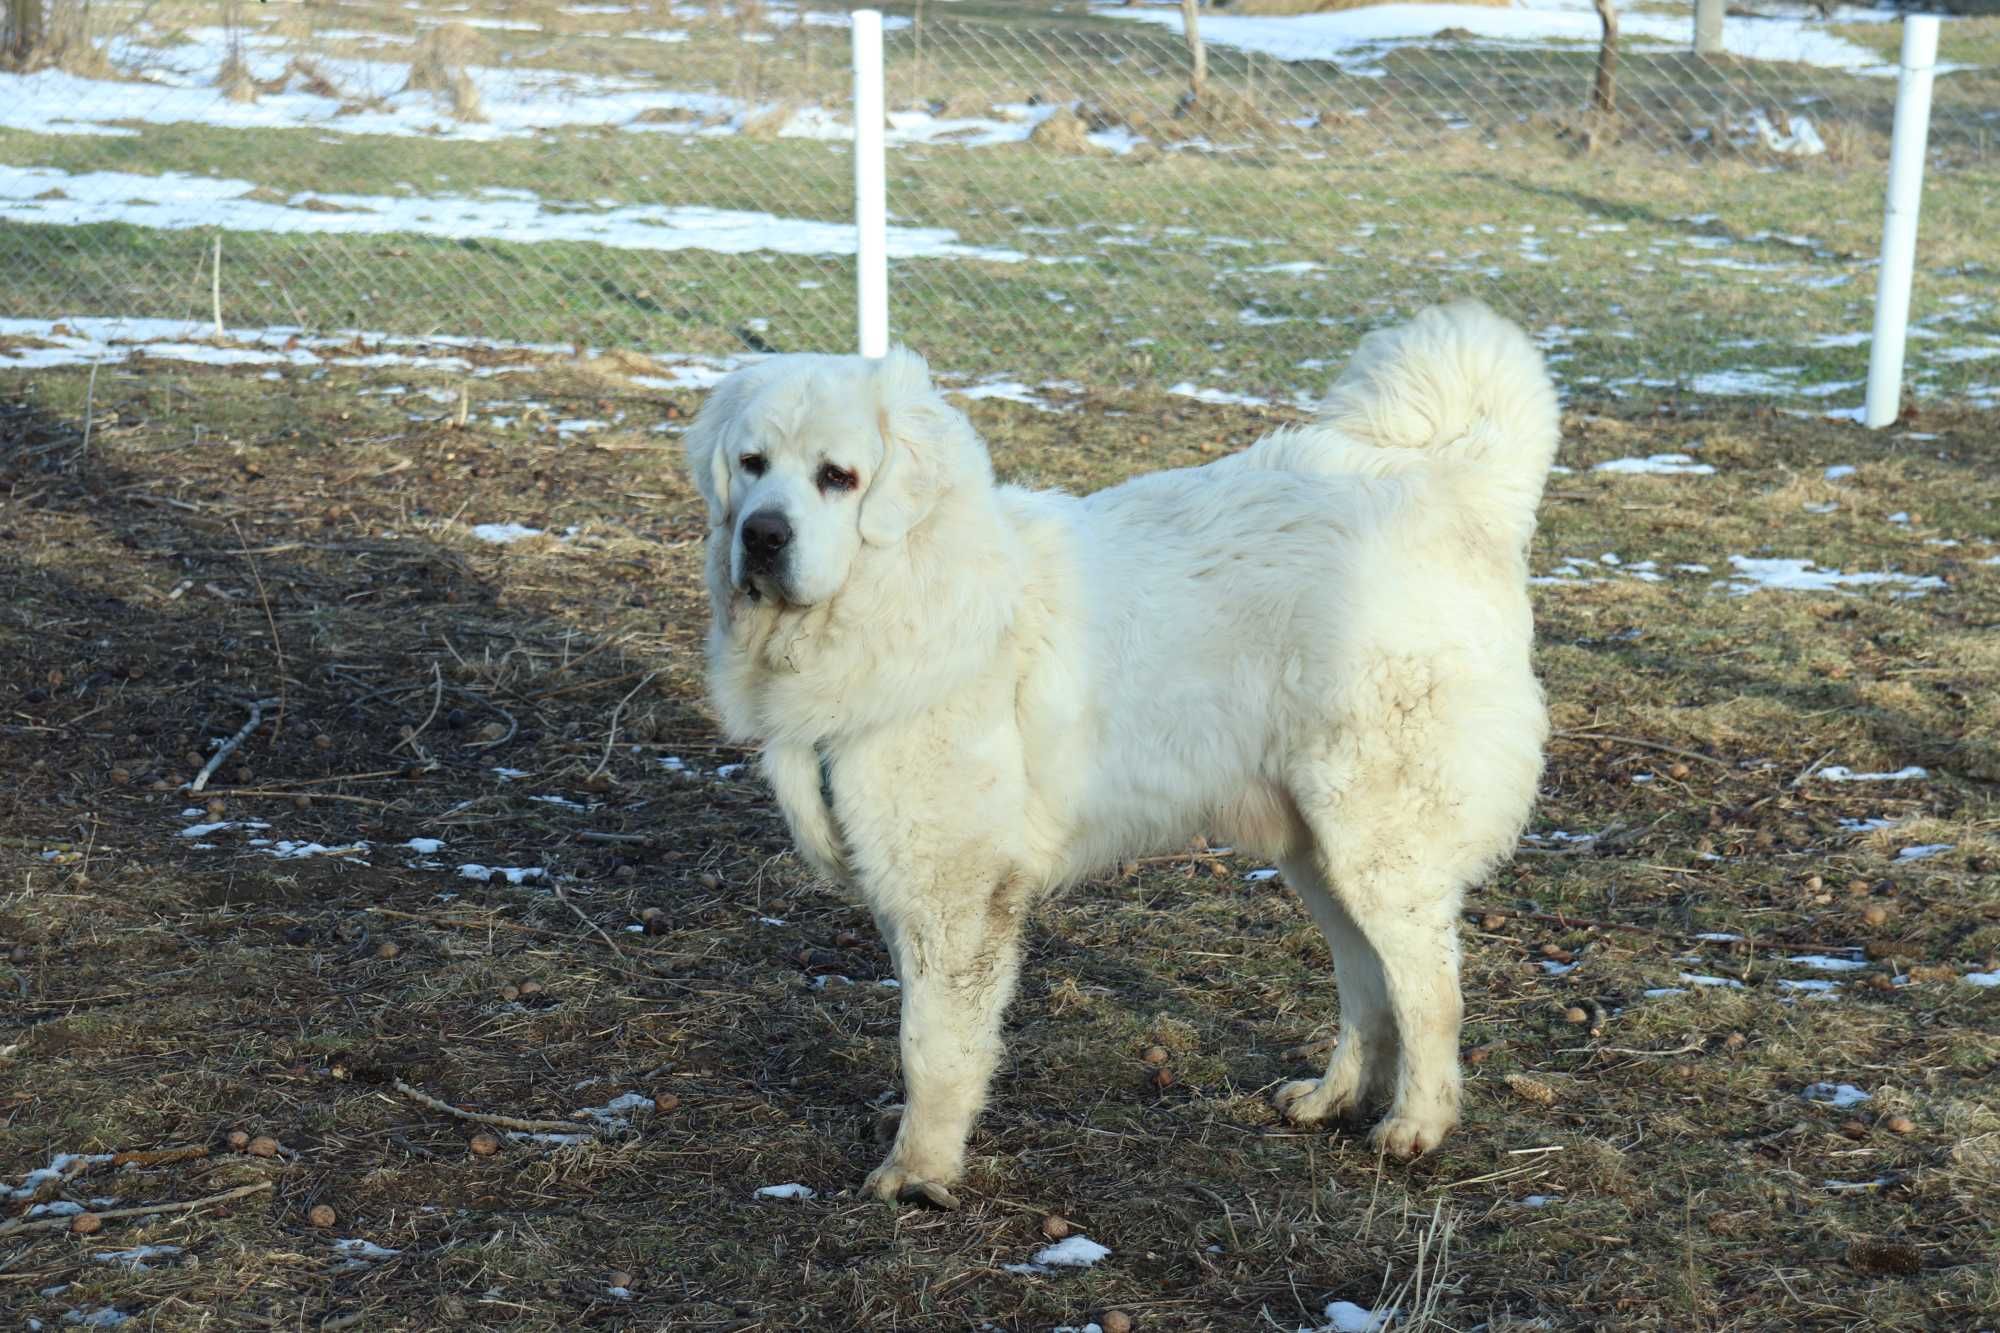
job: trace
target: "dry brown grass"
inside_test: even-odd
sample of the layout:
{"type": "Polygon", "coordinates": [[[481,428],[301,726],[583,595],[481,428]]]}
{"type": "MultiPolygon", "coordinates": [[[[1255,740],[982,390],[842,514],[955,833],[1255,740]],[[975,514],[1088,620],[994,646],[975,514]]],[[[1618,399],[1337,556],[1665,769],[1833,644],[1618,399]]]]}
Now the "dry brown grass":
{"type": "Polygon", "coordinates": [[[403,90],[429,92],[448,98],[456,96],[455,89],[468,66],[478,63],[487,53],[486,43],[476,30],[463,22],[450,22],[429,30],[415,44],[407,78],[403,90]]]}
{"type": "Polygon", "coordinates": [[[6,0],[0,14],[0,61],[22,72],[51,68],[87,78],[110,78],[117,73],[102,49],[90,0],[6,0]]]}
{"type": "MultiPolygon", "coordinates": [[[[211,368],[148,360],[100,368],[89,459],[79,453],[86,369],[0,374],[0,699],[0,1101],[8,1186],[62,1152],[205,1148],[47,1183],[29,1203],[190,1201],[267,1181],[274,1189],[220,1208],[8,1236],[7,1306],[48,1325],[110,1307],[164,1330],[365,1321],[367,1328],[1051,1328],[1128,1310],[1146,1331],[1314,1326],[1326,1300],[1398,1305],[1438,1328],[1972,1328],[1995,1307],[1995,995],[1960,978],[2000,966],[1992,623],[2000,614],[1992,413],[1927,412],[1921,442],[1719,403],[1575,404],[1532,558],[1539,572],[1572,553],[1712,563],[1754,549],[1948,578],[1932,596],[1729,594],[1697,575],[1538,586],[1539,659],[1558,725],[1534,830],[1600,834],[1588,849],[1543,840],[1477,890],[1466,924],[1467,1124],[1433,1159],[1392,1167],[1347,1130],[1301,1133],[1276,1123],[1267,1096],[1338,1023],[1325,946],[1294,900],[1242,858],[1194,848],[1082,887],[1037,914],[1007,1069],[975,1139],[963,1213],[926,1216],[855,1198],[897,1054],[887,955],[864,913],[809,881],[758,783],[716,770],[749,757],[720,742],[701,702],[700,507],[672,443],[698,397],[637,391],[629,355],[587,361],[469,352],[503,379],[444,368],[211,368]],[[395,1092],[394,1078],[469,1111],[561,1120],[627,1092],[652,1101],[605,1141],[470,1148],[474,1127],[395,1092]],[[258,729],[220,776],[221,819],[270,823],[185,839],[186,777],[251,696],[283,688],[286,718],[258,729]],[[1018,1276],[1053,1211],[1114,1252],[1087,1274],[1018,1276]],[[1587,469],[1611,456],[1702,450],[1717,476],[1616,478],[1587,469]],[[1923,784],[1793,783],[1820,758],[1864,768],[1925,764],[1923,784]],[[1859,464],[1833,515],[1799,509],[1832,461],[1859,464]],[[510,519],[571,536],[488,547],[465,525],[510,519]],[[564,889],[461,877],[461,864],[547,868],[564,889]],[[1801,1096],[1821,1079],[1859,1084],[1873,1099],[1840,1111],[1801,1096]],[[252,837],[369,850],[278,861],[252,837]],[[183,1247],[141,1271],[98,1258],[144,1242],[183,1247]],[[1849,949],[1865,968],[1827,975],[1790,959],[1849,949]],[[1649,1000],[1689,970],[1742,983],[1649,1000]],[[778,1205],[750,1191],[790,1180],[820,1197],[778,1205]],[[1931,860],[1895,861],[1904,838],[1957,845],[1931,860]],[[232,1130],[279,1141],[271,1158],[230,1150],[232,1130]],[[1140,1054],[1157,1043],[1177,1078],[1162,1090],[1140,1054]],[[551,428],[569,415],[615,422],[579,439],[551,428]],[[1894,833],[1856,836],[1841,819],[1903,819],[1894,833]],[[1781,983],[1839,978],[1833,1003],[1781,983]],[[398,1251],[352,1264],[336,1240],[398,1251]],[[1572,1004],[1602,1011],[1597,1032],[1565,1020],[1572,1004]]],[[[1103,388],[1063,416],[990,401],[973,406],[1002,474],[1084,489],[1237,448],[1286,414],[1103,388]]]]}

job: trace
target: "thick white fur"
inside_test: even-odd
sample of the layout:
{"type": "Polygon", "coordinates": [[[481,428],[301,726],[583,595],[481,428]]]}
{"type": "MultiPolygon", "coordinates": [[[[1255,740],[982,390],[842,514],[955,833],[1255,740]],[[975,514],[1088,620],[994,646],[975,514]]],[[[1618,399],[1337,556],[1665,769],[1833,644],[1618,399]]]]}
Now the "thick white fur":
{"type": "Polygon", "coordinates": [[[906,1108],[892,1151],[867,1184],[879,1196],[946,1199],[1001,1052],[999,1019],[1016,981],[1024,913],[1053,891],[1137,855],[1173,850],[1206,833],[1275,859],[1326,935],[1340,992],[1341,1033],[1324,1077],[1281,1087],[1278,1106],[1301,1123],[1388,1102],[1374,1139],[1397,1156],[1432,1149],[1457,1121],[1458,915],[1463,890],[1511,852],[1533,800],[1547,727],[1532,667],[1524,549],[1558,437],[1557,401],[1537,351],[1518,329],[1475,303],[1459,303],[1366,338],[1312,425],[1277,430],[1244,452],[1200,468],[1148,475],[1084,498],[997,486],[971,426],[937,396],[917,358],[775,358],[722,384],[689,432],[690,466],[711,506],[712,691],[730,736],[755,743],[801,851],[818,870],[851,886],[875,913],[900,975],[906,1108]],[[740,457],[751,450],[794,479],[832,457],[864,474],[858,495],[790,496],[801,558],[834,565],[793,571],[798,597],[749,599],[739,581],[740,457]]]}

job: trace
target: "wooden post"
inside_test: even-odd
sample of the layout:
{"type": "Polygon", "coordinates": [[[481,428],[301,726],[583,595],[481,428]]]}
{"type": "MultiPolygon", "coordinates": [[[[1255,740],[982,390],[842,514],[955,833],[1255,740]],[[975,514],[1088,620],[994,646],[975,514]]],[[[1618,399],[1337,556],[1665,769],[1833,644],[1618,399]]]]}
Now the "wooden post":
{"type": "Polygon", "coordinates": [[[1616,86],[1617,45],[1619,30],[1614,0],[1593,0],[1602,24],[1602,36],[1592,96],[1592,108],[1594,112],[1607,115],[1615,111],[1616,86]]]}
{"type": "Polygon", "coordinates": [[[1695,54],[1705,57],[1714,57],[1723,54],[1723,44],[1724,0],[1695,0],[1693,46],[1695,54]]]}
{"type": "Polygon", "coordinates": [[[39,44],[41,33],[41,0],[6,0],[7,34],[8,39],[4,53],[16,63],[25,64],[39,44]]]}
{"type": "Polygon", "coordinates": [[[1190,83],[1191,99],[1197,101],[1204,95],[1207,75],[1205,48],[1199,33],[1197,13],[1197,0],[1181,0],[1185,38],[1189,49],[1192,65],[1190,83]]]}

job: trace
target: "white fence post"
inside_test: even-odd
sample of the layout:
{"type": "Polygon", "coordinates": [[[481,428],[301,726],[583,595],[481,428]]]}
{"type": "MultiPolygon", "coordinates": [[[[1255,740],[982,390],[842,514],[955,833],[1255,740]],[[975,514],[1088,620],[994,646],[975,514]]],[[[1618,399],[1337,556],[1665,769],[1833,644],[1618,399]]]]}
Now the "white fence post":
{"type": "Polygon", "coordinates": [[[1723,39],[1724,5],[1723,0],[1695,0],[1693,47],[1695,54],[1703,56],[1720,56],[1723,52],[1723,39]]]}
{"type": "Polygon", "coordinates": [[[1899,77],[1864,415],[1864,425],[1873,430],[1892,424],[1898,418],[1921,193],[1939,27],[1937,16],[1912,14],[1904,18],[1899,77]]]}
{"type": "Polygon", "coordinates": [[[853,94],[855,213],[857,228],[857,296],[858,350],[863,357],[882,358],[888,353],[888,291],[887,287],[885,109],[882,12],[860,9],[852,12],[854,90],[853,94]]]}

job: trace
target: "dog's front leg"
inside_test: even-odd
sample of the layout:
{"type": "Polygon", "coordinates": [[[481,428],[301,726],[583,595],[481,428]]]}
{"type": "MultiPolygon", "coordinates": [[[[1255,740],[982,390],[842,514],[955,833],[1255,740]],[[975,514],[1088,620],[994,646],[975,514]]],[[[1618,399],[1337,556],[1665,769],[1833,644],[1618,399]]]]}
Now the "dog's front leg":
{"type": "Polygon", "coordinates": [[[1001,1056],[1000,1023],[1018,976],[1025,898],[1005,876],[996,876],[997,885],[958,892],[941,885],[916,903],[877,900],[876,919],[893,953],[902,995],[900,1046],[906,1091],[902,1118],[889,1157],[868,1178],[865,1189],[886,1200],[925,1201],[947,1209],[958,1206],[947,1188],[962,1174],[965,1141],[985,1101],[988,1085],[1001,1056]]]}

